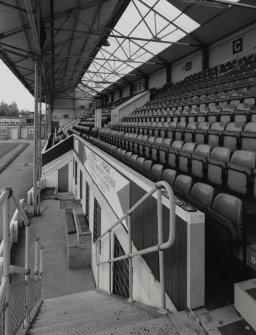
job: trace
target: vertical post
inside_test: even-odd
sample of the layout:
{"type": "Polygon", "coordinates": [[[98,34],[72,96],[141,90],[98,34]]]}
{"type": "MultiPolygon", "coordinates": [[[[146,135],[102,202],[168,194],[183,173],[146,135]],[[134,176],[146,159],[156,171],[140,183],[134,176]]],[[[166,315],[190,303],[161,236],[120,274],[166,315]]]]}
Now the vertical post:
{"type": "Polygon", "coordinates": [[[48,137],[48,104],[47,106],[48,102],[47,99],[47,95],[45,95],[45,134],[44,138],[47,139],[48,137]]]}
{"type": "Polygon", "coordinates": [[[99,261],[99,257],[98,244],[98,240],[96,240],[96,245],[95,243],[96,251],[96,255],[97,271],[97,289],[99,289],[99,263],[98,265],[99,261]]]}
{"type": "MultiPolygon", "coordinates": [[[[132,261],[132,257],[130,257],[128,258],[129,266],[129,295],[128,302],[133,302],[133,270],[132,261]]],[[[131,254],[132,252],[132,245],[131,228],[131,214],[128,214],[128,244],[129,242],[128,249],[128,253],[131,254]]]]}
{"type": "MultiPolygon", "coordinates": [[[[28,270],[29,270],[29,226],[26,226],[25,231],[25,269],[28,270]]],[[[29,290],[29,274],[26,274],[25,277],[26,284],[25,297],[25,302],[26,300],[25,306],[26,312],[25,310],[26,316],[25,314],[26,322],[28,325],[29,323],[29,313],[28,308],[29,290]]]]}
{"type": "Polygon", "coordinates": [[[39,271],[40,279],[42,278],[43,270],[43,255],[44,257],[43,251],[43,247],[40,247],[40,264],[39,271]]]}
{"type": "Polygon", "coordinates": [[[4,319],[5,325],[5,335],[9,335],[10,333],[10,229],[8,217],[9,211],[9,197],[8,197],[3,205],[3,276],[9,278],[8,283],[6,289],[6,298],[5,303],[6,307],[5,312],[5,321],[4,319]]]}
{"type": "Polygon", "coordinates": [[[38,68],[38,61],[39,60],[35,59],[35,73],[34,94],[34,146],[33,167],[33,201],[34,215],[37,215],[37,180],[38,162],[37,158],[38,154],[38,118],[38,68]]]}
{"type": "Polygon", "coordinates": [[[166,313],[166,307],[165,288],[164,267],[164,251],[160,249],[160,247],[163,242],[163,232],[162,211],[162,198],[161,189],[157,189],[157,214],[158,232],[158,236],[159,256],[159,278],[161,293],[161,301],[160,312],[162,313],[166,313]]]}
{"type": "Polygon", "coordinates": [[[37,236],[37,239],[35,241],[35,280],[39,279],[38,278],[39,266],[39,258],[38,251],[39,239],[37,236]]]}
{"type": "Polygon", "coordinates": [[[110,262],[111,256],[111,246],[112,242],[111,237],[111,231],[108,232],[109,240],[109,249],[108,253],[109,265],[109,292],[107,293],[112,294],[112,284],[111,286],[112,278],[112,263],[110,262]]]}
{"type": "Polygon", "coordinates": [[[41,61],[39,64],[39,118],[38,137],[38,214],[40,214],[40,202],[41,184],[41,127],[42,105],[42,101],[41,103],[42,97],[42,91],[41,93],[42,87],[42,74],[41,61]]]}

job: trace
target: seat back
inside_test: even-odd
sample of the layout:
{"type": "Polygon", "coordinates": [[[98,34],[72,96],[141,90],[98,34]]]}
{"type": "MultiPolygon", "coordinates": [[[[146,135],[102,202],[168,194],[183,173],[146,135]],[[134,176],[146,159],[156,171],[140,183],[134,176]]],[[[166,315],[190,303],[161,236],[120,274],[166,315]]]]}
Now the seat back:
{"type": "Polygon", "coordinates": [[[214,195],[214,188],[211,186],[207,184],[199,182],[194,185],[193,186],[190,193],[190,197],[194,200],[199,204],[199,207],[205,208],[209,208],[211,207],[214,195]]]}
{"type": "Polygon", "coordinates": [[[192,185],[193,181],[191,177],[186,175],[179,175],[175,180],[174,185],[175,189],[180,193],[181,193],[181,195],[185,196],[189,195],[192,185]]]}
{"type": "Polygon", "coordinates": [[[176,170],[170,169],[165,169],[162,174],[161,179],[168,182],[172,187],[174,184],[174,182],[176,178],[177,173],[176,170]]]}

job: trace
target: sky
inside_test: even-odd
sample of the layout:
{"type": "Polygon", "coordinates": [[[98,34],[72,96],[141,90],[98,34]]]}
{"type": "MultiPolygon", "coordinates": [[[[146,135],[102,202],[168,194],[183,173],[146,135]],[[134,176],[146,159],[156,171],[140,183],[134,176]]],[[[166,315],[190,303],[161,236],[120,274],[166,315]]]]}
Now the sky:
{"type": "Polygon", "coordinates": [[[33,97],[30,93],[16,77],[0,59],[0,103],[2,100],[8,104],[12,103],[14,101],[16,102],[20,110],[25,109],[32,111],[34,110],[34,101],[33,97]]]}

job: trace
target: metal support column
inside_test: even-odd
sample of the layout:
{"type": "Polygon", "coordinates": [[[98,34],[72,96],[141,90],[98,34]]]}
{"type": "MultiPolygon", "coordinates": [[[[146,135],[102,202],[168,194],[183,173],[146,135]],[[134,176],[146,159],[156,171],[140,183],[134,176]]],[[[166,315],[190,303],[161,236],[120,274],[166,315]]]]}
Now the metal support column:
{"type": "Polygon", "coordinates": [[[5,304],[5,316],[4,320],[5,324],[4,328],[5,330],[4,335],[8,335],[11,334],[11,330],[10,325],[11,325],[10,312],[10,231],[9,218],[8,220],[9,214],[9,195],[5,202],[3,206],[3,280],[7,281],[6,289],[5,304]]]}
{"type": "Polygon", "coordinates": [[[38,210],[37,187],[38,165],[38,158],[37,160],[38,154],[38,61],[39,60],[35,59],[35,73],[34,94],[34,146],[33,167],[33,201],[34,215],[38,215],[37,208],[38,210]]]}
{"type": "Polygon", "coordinates": [[[44,138],[47,139],[48,137],[48,104],[47,97],[45,94],[45,134],[44,138]]]}
{"type": "Polygon", "coordinates": [[[42,102],[41,104],[42,96],[41,92],[42,86],[42,77],[41,66],[41,62],[39,62],[38,67],[39,72],[37,73],[39,74],[38,79],[38,86],[39,112],[38,134],[38,208],[37,213],[40,214],[40,201],[41,183],[40,184],[41,177],[41,126],[42,106],[42,102]]]}
{"type": "MultiPolygon", "coordinates": [[[[128,302],[132,302],[134,301],[133,298],[133,264],[132,257],[130,257],[128,258],[129,266],[129,295],[128,302]]],[[[132,243],[131,226],[131,216],[129,213],[128,218],[128,231],[129,247],[128,245],[129,254],[133,253],[132,252],[132,243]]]]}

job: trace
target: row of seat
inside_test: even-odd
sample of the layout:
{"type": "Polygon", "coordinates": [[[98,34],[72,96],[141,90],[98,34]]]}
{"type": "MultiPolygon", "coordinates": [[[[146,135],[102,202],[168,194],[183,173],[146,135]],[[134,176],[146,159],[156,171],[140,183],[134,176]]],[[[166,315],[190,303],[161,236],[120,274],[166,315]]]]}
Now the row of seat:
{"type": "Polygon", "coordinates": [[[232,152],[239,149],[256,152],[256,123],[251,122],[244,125],[237,122],[224,123],[226,122],[201,122],[199,123],[195,122],[185,123],[187,122],[155,123],[146,122],[139,125],[120,125],[112,126],[111,129],[101,131],[100,135],[103,140],[110,136],[119,137],[123,137],[123,140],[126,139],[133,142],[147,141],[150,136],[152,143],[158,138],[157,143],[162,143],[166,138],[166,142],[171,143],[175,140],[181,140],[185,142],[194,142],[198,144],[208,144],[213,147],[220,146],[229,148],[232,152]]]}
{"type": "Polygon", "coordinates": [[[256,197],[256,181],[255,183],[256,154],[252,152],[243,150],[236,150],[233,154],[229,148],[223,147],[217,147],[213,148],[209,145],[203,144],[198,144],[191,142],[184,143],[183,141],[150,137],[144,137],[139,140],[120,134],[118,137],[110,133],[110,136],[100,133],[100,137],[104,142],[115,146],[119,152],[125,151],[128,156],[136,155],[168,167],[193,176],[197,178],[207,179],[210,183],[225,187],[227,186],[229,190],[240,194],[256,197]]]}
{"type": "Polygon", "coordinates": [[[212,220],[217,220],[215,224],[217,223],[228,231],[229,240],[228,245],[229,247],[240,244],[244,238],[242,227],[242,219],[243,205],[240,199],[232,195],[221,192],[222,193],[217,193],[214,187],[206,183],[198,182],[190,176],[176,173],[178,172],[173,169],[167,168],[160,164],[154,164],[152,161],[136,155],[129,155],[123,150],[119,151],[115,146],[106,143],[98,139],[90,138],[89,140],[95,145],[99,147],[103,150],[115,156],[126,164],[137,170],[145,176],[155,181],[163,180],[168,182],[172,187],[174,192],[179,198],[176,200],[178,205],[183,203],[179,199],[183,199],[200,210],[205,212],[205,214],[210,216],[212,220]]]}

